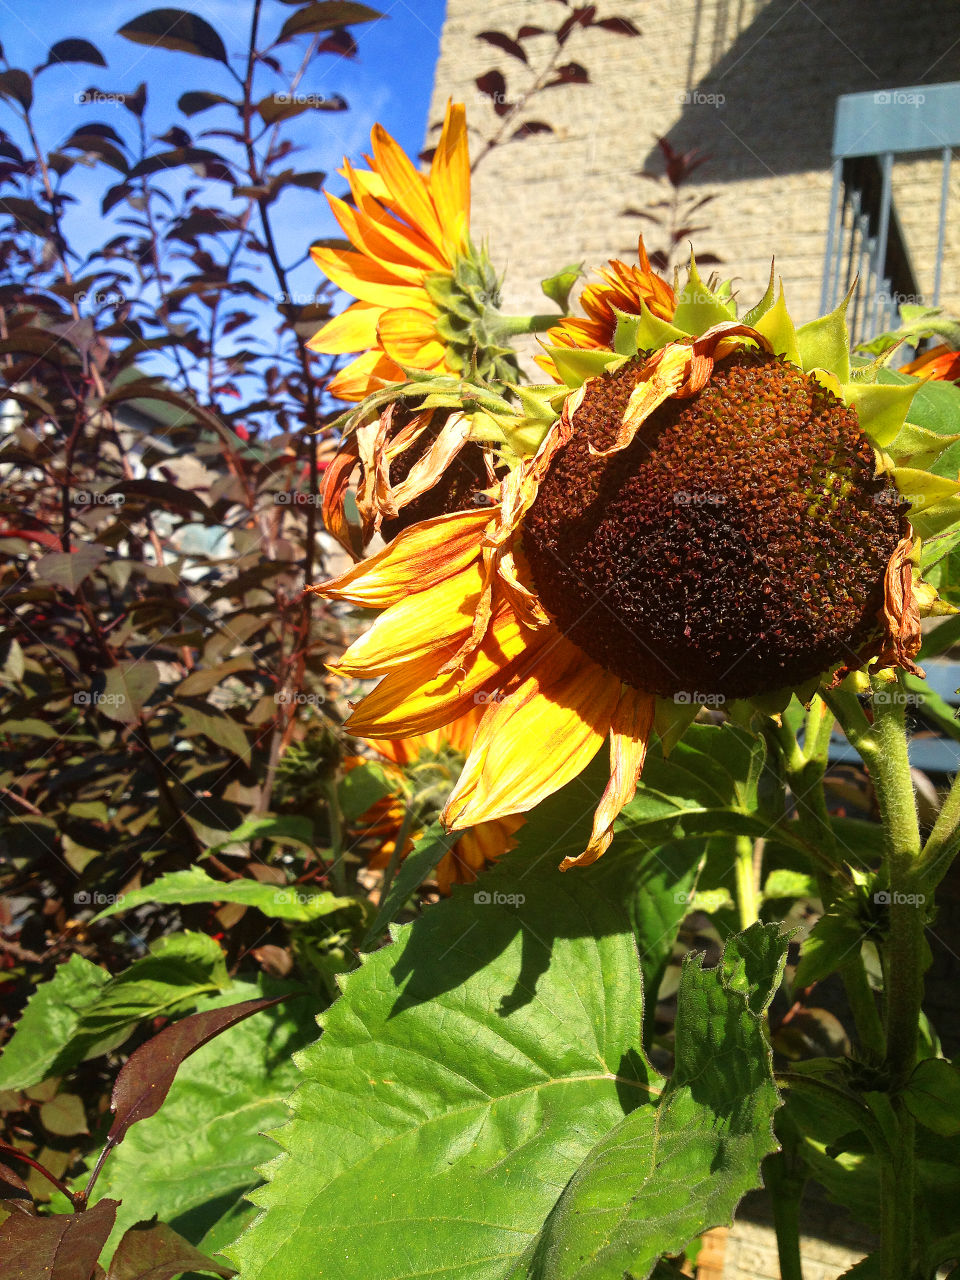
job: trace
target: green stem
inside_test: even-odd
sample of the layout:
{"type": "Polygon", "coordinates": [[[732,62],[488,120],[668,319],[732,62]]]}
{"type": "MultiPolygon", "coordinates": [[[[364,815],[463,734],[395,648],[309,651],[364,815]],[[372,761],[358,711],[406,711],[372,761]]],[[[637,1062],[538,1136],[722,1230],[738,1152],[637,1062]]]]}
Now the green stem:
{"type": "Polygon", "coordinates": [[[923,849],[918,869],[918,879],[924,884],[928,891],[932,891],[945,875],[953,859],[960,850],[960,773],[958,773],[943,803],[938,817],[923,849]]]}
{"type": "Polygon", "coordinates": [[[549,314],[540,314],[525,316],[507,316],[500,313],[495,313],[491,320],[501,334],[521,334],[543,332],[557,325],[564,318],[562,311],[549,314]]]}
{"type": "Polygon", "coordinates": [[[380,893],[380,903],[383,904],[386,900],[403,856],[403,851],[410,834],[414,819],[414,805],[408,801],[388,864],[385,870],[380,893]]]}
{"type": "Polygon", "coordinates": [[[764,1184],[771,1198],[781,1280],[803,1280],[802,1272],[799,1231],[799,1211],[804,1182],[789,1170],[786,1152],[782,1151],[765,1159],[763,1167],[764,1184]]]}
{"type": "Polygon", "coordinates": [[[332,861],[330,867],[330,878],[335,892],[342,897],[347,892],[346,867],[343,855],[343,835],[337,781],[333,777],[325,785],[330,827],[332,861]]]}
{"type": "Polygon", "coordinates": [[[754,856],[755,848],[753,839],[748,836],[737,836],[736,841],[735,866],[738,911],[741,929],[745,930],[759,919],[759,908],[754,865],[754,856]]]}
{"type": "Polygon", "coordinates": [[[915,1177],[914,1147],[915,1129],[914,1121],[904,1107],[898,1105],[896,1112],[899,1124],[899,1149],[892,1160],[884,1161],[881,1166],[881,1264],[883,1280],[907,1280],[914,1275],[913,1257],[915,1177]]]}

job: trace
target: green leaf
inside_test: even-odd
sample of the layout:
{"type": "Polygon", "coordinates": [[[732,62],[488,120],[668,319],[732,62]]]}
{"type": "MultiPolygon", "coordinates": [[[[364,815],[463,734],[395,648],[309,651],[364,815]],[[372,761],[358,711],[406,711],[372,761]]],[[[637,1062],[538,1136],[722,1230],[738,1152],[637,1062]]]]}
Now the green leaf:
{"type": "Polygon", "coordinates": [[[250,745],[242,725],[224,712],[206,712],[192,706],[178,704],[178,710],[183,721],[182,735],[187,738],[202,734],[212,742],[235,755],[246,764],[250,763],[251,756],[250,745]]]}
{"type": "Polygon", "coordinates": [[[269,917],[301,922],[319,919],[340,909],[358,906],[356,899],[338,897],[326,891],[310,890],[300,885],[285,887],[268,884],[251,879],[224,881],[215,880],[199,867],[165,874],[149,885],[123,895],[117,902],[106,907],[95,919],[100,919],[150,903],[163,904],[187,904],[205,902],[232,902],[256,908],[269,917]]]}
{"type": "Polygon", "coordinates": [[[134,42],[150,46],[185,52],[215,60],[227,64],[226,50],[222,40],[216,31],[208,22],[194,14],[177,8],[160,8],[140,15],[119,29],[118,34],[134,42]]]}
{"type": "Polygon", "coordinates": [[[949,649],[960,642],[960,615],[955,615],[939,622],[937,626],[926,633],[924,637],[919,656],[921,660],[935,657],[949,649]]]}
{"type": "Polygon", "coordinates": [[[205,853],[214,853],[231,845],[246,844],[255,840],[265,839],[297,846],[312,854],[316,849],[316,842],[313,835],[313,824],[310,819],[301,816],[266,814],[247,819],[219,841],[209,847],[205,853]]]}
{"type": "Polygon", "coordinates": [[[438,822],[434,822],[416,841],[411,851],[403,861],[387,895],[380,904],[376,917],[361,945],[363,949],[369,948],[396,917],[407,901],[417,888],[432,872],[459,837],[459,833],[445,833],[438,822]]]}
{"type": "Polygon", "coordinates": [[[858,955],[864,933],[855,919],[850,915],[828,912],[821,917],[804,943],[801,957],[794,979],[794,987],[800,989],[819,981],[838,969],[843,963],[858,955]]]}
{"type": "Polygon", "coordinates": [[[161,1015],[170,1016],[190,1008],[201,994],[222,988],[228,982],[223,954],[215,940],[201,933],[186,933],[162,938],[151,946],[150,953],[113,978],[97,967],[74,956],[49,982],[42,985],[28,1004],[0,1058],[0,1088],[25,1088],[53,1075],[63,1075],[84,1060],[110,1051],[124,1042],[140,1022],[161,1015]]]}
{"type": "Polygon", "coordinates": [[[397,779],[391,780],[381,766],[372,762],[366,762],[351,769],[341,780],[338,787],[339,804],[343,818],[350,823],[361,817],[377,802],[397,790],[397,779]]]}
{"type": "MultiPolygon", "coordinates": [[[[663,1083],[641,1056],[642,980],[626,901],[643,892],[635,845],[615,843],[604,859],[604,875],[556,872],[554,859],[589,828],[593,796],[573,786],[544,820],[538,857],[518,848],[482,878],[396,931],[397,942],[368,956],[361,969],[342,980],[344,995],[323,1018],[324,1036],[300,1057],[304,1080],[292,1100],[293,1120],[276,1135],[284,1153],[269,1166],[270,1184],[252,1197],[267,1210],[227,1253],[249,1280],[282,1274],[290,1280],[331,1272],[341,1280],[401,1280],[451,1269],[464,1280],[506,1278],[536,1238],[567,1182],[598,1143],[637,1107],[649,1108],[663,1083]],[[563,819],[572,811],[577,830],[568,837],[563,819]]],[[[707,1011],[719,1035],[688,1051],[717,1065],[730,1060],[746,1073],[747,1055],[717,1052],[729,1023],[760,1025],[739,990],[746,959],[737,951],[722,985],[727,1021],[707,1011]]],[[[718,978],[691,976],[695,999],[718,978]]]]}
{"type": "Polygon", "coordinates": [[[96,696],[96,706],[110,719],[126,724],[134,724],[139,718],[145,705],[159,684],[160,673],[156,663],[142,660],[126,660],[106,671],[104,691],[96,696]]]}
{"type": "Polygon", "coordinates": [[[69,552],[51,552],[40,557],[35,566],[37,581],[44,583],[51,583],[74,593],[79,587],[107,557],[108,551],[106,547],[95,543],[87,543],[69,552]]]}
{"type": "Polygon", "coordinates": [[[562,312],[567,312],[569,305],[569,294],[584,273],[583,262],[569,265],[552,276],[541,281],[541,289],[545,296],[556,304],[562,312]]]}
{"type": "Polygon", "coordinates": [[[904,1104],[916,1120],[927,1128],[945,1137],[954,1137],[960,1134],[960,1072],[955,1065],[941,1058],[929,1058],[919,1063],[903,1091],[904,1104]]]}
{"type": "Polygon", "coordinates": [[[674,1254],[705,1229],[731,1220],[739,1199],[760,1182],[760,1161],[777,1147],[771,1120],[780,1100],[772,1076],[772,1057],[764,1035],[763,1015],[779,982],[787,947],[776,926],[756,925],[728,942],[719,968],[704,972],[701,956],[686,956],[681,978],[676,1029],[676,1066],[657,1104],[637,1107],[592,1150],[563,1191],[530,1253],[511,1274],[512,1280],[602,1280],[623,1275],[645,1276],[663,1254],[674,1254]]]}
{"type": "MultiPolygon", "coordinates": [[[[241,1196],[256,1183],[255,1167],[276,1153],[275,1143],[261,1134],[283,1122],[286,1115],[284,1100],[299,1080],[291,1055],[316,1036],[316,1005],[299,998],[260,1012],[228,1029],[183,1061],[160,1111],[132,1127],[121,1145],[110,1154],[94,1192],[94,1200],[122,1192],[122,1203],[107,1251],[115,1246],[126,1227],[157,1214],[193,1245],[211,1253],[227,1240],[217,1234],[226,1218],[228,1240],[236,1234],[228,1228],[240,1212],[241,1196]]],[[[222,994],[199,1001],[200,1012],[297,989],[295,985],[264,981],[258,983],[235,983],[222,994]]]]}
{"type": "Polygon", "coordinates": [[[75,1032],[83,1010],[93,1004],[102,990],[110,981],[110,975],[102,968],[75,954],[57,969],[53,978],[39,986],[28,1002],[0,1056],[0,1089],[23,1090],[52,1074],[50,1068],[59,1051],[75,1032]]]}

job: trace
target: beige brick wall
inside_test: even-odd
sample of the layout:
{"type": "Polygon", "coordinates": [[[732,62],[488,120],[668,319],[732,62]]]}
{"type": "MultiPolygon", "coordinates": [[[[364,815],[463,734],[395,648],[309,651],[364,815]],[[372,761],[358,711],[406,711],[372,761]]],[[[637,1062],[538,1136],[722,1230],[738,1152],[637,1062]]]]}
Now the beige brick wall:
{"type": "MultiPolygon", "coordinates": [[[[474,239],[488,238],[496,265],[506,272],[506,302],[511,309],[542,310],[538,280],[569,262],[584,259],[588,266],[634,251],[639,220],[619,216],[625,205],[642,205],[656,189],[631,173],[656,160],[655,137],[665,135],[678,148],[700,147],[713,157],[696,175],[697,190],[717,194],[703,215],[710,227],[694,243],[721,255],[724,274],[739,278],[744,301],[760,296],[774,253],[794,311],[804,320],[818,312],[830,188],[830,154],[835,100],[838,94],[960,79],[960,43],[949,48],[957,17],[954,0],[928,0],[908,8],[895,0],[737,0],[674,0],[668,8],[639,0],[608,0],[598,6],[598,16],[628,16],[642,31],[641,38],[625,38],[597,28],[574,31],[562,55],[589,68],[591,84],[544,91],[523,114],[552,124],[556,132],[497,147],[481,160],[474,177],[474,239]]],[[[491,66],[504,72],[511,97],[522,92],[556,45],[550,34],[527,40],[531,69],[475,37],[484,28],[515,34],[521,23],[555,28],[565,12],[554,0],[490,0],[480,9],[470,0],[449,0],[430,119],[438,122],[448,96],[467,102],[474,154],[500,125],[488,99],[477,90],[473,79],[491,66]]],[[[894,172],[897,204],[922,289],[930,289],[940,180],[940,158],[899,161],[894,172]]],[[[955,162],[943,301],[960,309],[960,164],[955,162]]]]}

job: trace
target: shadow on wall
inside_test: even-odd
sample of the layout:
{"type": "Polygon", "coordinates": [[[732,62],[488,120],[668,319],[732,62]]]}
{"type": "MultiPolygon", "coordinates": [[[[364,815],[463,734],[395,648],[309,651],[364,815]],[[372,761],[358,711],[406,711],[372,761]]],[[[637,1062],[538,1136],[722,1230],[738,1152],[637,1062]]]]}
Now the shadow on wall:
{"type": "MultiPolygon", "coordinates": [[[[765,4],[696,3],[686,90],[678,92],[678,119],[665,138],[680,151],[695,146],[712,156],[708,176],[710,184],[829,168],[835,104],[840,94],[960,80],[960,43],[956,43],[957,6],[954,0],[927,0],[908,10],[900,0],[773,0],[765,4]],[[694,70],[713,50],[710,73],[695,81],[694,70]],[[730,33],[739,18],[741,29],[730,44],[730,33]]],[[[655,173],[663,166],[658,147],[652,147],[644,161],[655,173]]]]}

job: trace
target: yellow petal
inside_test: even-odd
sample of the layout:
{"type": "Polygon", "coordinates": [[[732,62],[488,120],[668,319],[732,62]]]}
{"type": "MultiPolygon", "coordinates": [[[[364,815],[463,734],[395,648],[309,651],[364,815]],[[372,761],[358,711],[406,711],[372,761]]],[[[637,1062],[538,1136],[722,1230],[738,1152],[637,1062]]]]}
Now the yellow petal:
{"type": "Polygon", "coordinates": [[[466,118],[464,105],[448,103],[442,133],[431,164],[430,189],[439,220],[446,232],[448,242],[455,251],[463,252],[467,249],[470,208],[470,167],[466,118]]]}
{"type": "Polygon", "coordinates": [[[359,678],[368,678],[383,675],[413,660],[443,650],[445,654],[452,639],[464,637],[470,629],[474,610],[482,589],[482,568],[478,560],[459,573],[444,579],[427,589],[408,596],[382,613],[368,630],[353,643],[331,669],[341,675],[359,678]]]}
{"type": "MultiPolygon", "coordinates": [[[[382,203],[390,201],[390,192],[382,177],[377,173],[371,170],[356,170],[351,167],[348,161],[345,157],[344,167],[340,172],[350,183],[351,191],[356,200],[359,192],[382,203]]],[[[365,157],[369,163],[373,163],[369,157],[365,157]]]]}
{"type": "Polygon", "coordinates": [[[315,245],[311,250],[311,257],[319,269],[337,286],[358,299],[383,307],[417,305],[429,300],[423,287],[411,285],[376,262],[360,254],[315,245]]]}
{"type": "Polygon", "coordinates": [[[446,350],[435,329],[435,316],[417,308],[407,307],[387,310],[381,316],[378,328],[380,344],[387,355],[399,364],[424,369],[431,369],[443,363],[446,350]]]}
{"type": "Polygon", "coordinates": [[[422,261],[412,251],[412,244],[396,234],[392,237],[385,234],[385,225],[379,226],[364,215],[338,198],[328,193],[327,198],[333,213],[345,234],[360,252],[380,263],[393,275],[414,283],[419,283],[425,272],[439,269],[432,260],[422,261]]]}
{"type": "Polygon", "coordinates": [[[309,349],[326,354],[339,354],[365,351],[377,345],[377,325],[384,308],[380,306],[364,302],[355,302],[331,320],[306,343],[309,349]]]}
{"type": "Polygon", "coordinates": [[[436,675],[444,658],[456,651],[455,641],[437,654],[428,654],[385,676],[376,689],[359,703],[345,726],[355,734],[377,738],[402,737],[438,728],[461,716],[483,699],[493,695],[511,679],[519,662],[527,656],[530,634],[508,610],[494,619],[480,646],[465,659],[456,671],[436,675]]]}
{"type": "Polygon", "coordinates": [[[385,182],[394,206],[404,219],[417,228],[436,246],[443,245],[443,231],[430,197],[426,181],[413,165],[401,147],[380,125],[375,124],[371,136],[374,154],[374,166],[385,182]]]}
{"type": "Polygon", "coordinates": [[[570,781],[591,761],[608,733],[620,693],[620,683],[554,630],[535,633],[541,641],[540,648],[525,665],[526,676],[487,712],[481,723],[462,773],[441,817],[448,829],[459,829],[506,815],[525,812],[570,781]]]}
{"type": "Polygon", "coordinates": [[[634,796],[645,758],[654,718],[655,701],[654,696],[624,685],[612,720],[610,745],[611,775],[595,814],[591,838],[584,852],[575,857],[566,857],[560,865],[561,870],[592,863],[606,851],[613,838],[613,823],[623,808],[634,796]]]}
{"type": "Polygon", "coordinates": [[[381,551],[338,577],[311,589],[324,596],[372,608],[386,608],[403,600],[412,592],[421,592],[465,568],[480,556],[482,535],[494,509],[449,513],[409,526],[381,551]]]}
{"type": "Polygon", "coordinates": [[[373,391],[379,390],[386,385],[403,381],[404,375],[401,369],[380,351],[376,350],[366,351],[338,372],[327,388],[331,395],[346,401],[360,401],[373,391]]]}
{"type": "Polygon", "coordinates": [[[358,210],[368,221],[376,226],[382,235],[424,265],[426,270],[449,270],[452,264],[448,255],[432,244],[416,227],[412,227],[403,222],[378,199],[370,195],[356,173],[346,160],[344,172],[349,182],[352,196],[358,210]]]}

